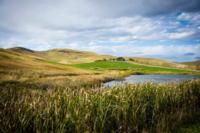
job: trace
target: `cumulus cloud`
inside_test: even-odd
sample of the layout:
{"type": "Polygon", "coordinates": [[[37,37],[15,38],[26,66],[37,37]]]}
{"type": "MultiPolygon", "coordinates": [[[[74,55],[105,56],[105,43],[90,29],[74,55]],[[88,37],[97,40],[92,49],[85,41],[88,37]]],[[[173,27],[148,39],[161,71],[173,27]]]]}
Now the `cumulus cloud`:
{"type": "Polygon", "coordinates": [[[200,57],[195,57],[196,60],[200,60],[200,57]]]}
{"type": "Polygon", "coordinates": [[[169,34],[169,38],[172,39],[178,39],[187,38],[193,35],[194,33],[195,32],[191,31],[186,32],[188,31],[184,31],[182,32],[178,32],[169,34]]]}
{"type": "MultiPolygon", "coordinates": [[[[165,46],[162,41],[174,42],[182,40],[199,40],[200,36],[199,26],[200,28],[200,0],[194,0],[189,1],[181,0],[169,0],[165,1],[155,0],[93,0],[42,0],[0,0],[0,47],[24,46],[32,49],[41,50],[59,47],[97,51],[99,53],[107,53],[121,55],[139,55],[143,56],[145,52],[149,56],[155,53],[158,55],[162,54],[164,49],[169,49],[168,53],[171,57],[174,46],[179,47],[179,44],[174,45],[172,49],[170,45],[165,46]],[[151,43],[147,46],[141,44],[144,43],[153,41],[156,40],[161,42],[154,47],[151,43]],[[138,41],[141,41],[140,45],[136,45],[138,41]],[[151,47],[153,47],[152,51],[147,50],[151,47]],[[119,49],[123,47],[123,52],[119,49]]],[[[185,48],[190,49],[193,45],[185,48]]],[[[198,41],[195,45],[197,46],[198,41]]]]}
{"type": "Polygon", "coordinates": [[[194,56],[196,54],[194,53],[186,53],[183,55],[190,56],[194,56]]]}
{"type": "Polygon", "coordinates": [[[196,44],[195,46],[186,44],[182,44],[176,45],[177,44],[165,45],[158,44],[150,45],[141,45],[136,42],[129,44],[124,45],[122,44],[116,44],[111,46],[109,45],[103,44],[99,44],[99,42],[91,42],[86,45],[84,45],[80,42],[75,42],[68,45],[68,48],[74,48],[80,50],[92,51],[96,52],[100,54],[111,54],[117,56],[126,56],[143,57],[162,58],[164,58],[173,61],[180,61],[195,60],[195,56],[200,56],[199,50],[200,52],[200,44],[196,44]]]}

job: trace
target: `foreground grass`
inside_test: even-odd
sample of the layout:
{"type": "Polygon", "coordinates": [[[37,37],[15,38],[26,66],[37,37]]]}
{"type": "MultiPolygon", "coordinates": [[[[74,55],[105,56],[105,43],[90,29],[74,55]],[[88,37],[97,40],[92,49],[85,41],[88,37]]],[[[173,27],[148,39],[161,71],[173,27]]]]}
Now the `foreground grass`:
{"type": "Polygon", "coordinates": [[[96,89],[92,90],[88,88],[73,89],[57,87],[50,88],[46,88],[46,90],[41,90],[39,85],[33,85],[14,82],[4,83],[0,83],[0,132],[139,132],[158,132],[156,133],[172,132],[184,122],[190,119],[199,107],[200,99],[200,80],[194,80],[192,81],[186,81],[179,83],[164,84],[162,85],[149,83],[145,84],[127,85],[110,89],[96,89]]]}
{"type": "Polygon", "coordinates": [[[96,70],[100,71],[109,70],[132,70],[133,72],[146,73],[144,74],[153,73],[159,73],[157,74],[164,73],[181,74],[198,74],[198,72],[196,72],[189,70],[184,69],[170,68],[163,67],[151,66],[146,65],[138,64],[129,63],[124,61],[98,61],[96,62],[86,63],[71,65],[73,66],[84,69],[96,70]]]}
{"type": "Polygon", "coordinates": [[[197,113],[194,114],[193,119],[192,119],[186,123],[177,130],[178,133],[199,133],[200,131],[200,110],[198,110],[197,113]]]}

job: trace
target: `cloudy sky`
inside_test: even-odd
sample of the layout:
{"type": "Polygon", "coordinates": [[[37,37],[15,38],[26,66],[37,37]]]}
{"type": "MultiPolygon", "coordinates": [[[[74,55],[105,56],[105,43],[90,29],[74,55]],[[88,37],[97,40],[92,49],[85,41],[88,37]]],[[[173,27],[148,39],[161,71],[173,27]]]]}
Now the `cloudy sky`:
{"type": "Polygon", "coordinates": [[[119,56],[126,56],[149,57],[160,58],[175,61],[187,61],[200,59],[200,0],[119,0],[0,0],[0,47],[5,48],[20,46],[36,50],[45,50],[53,48],[70,48],[80,50],[94,51],[100,54],[109,54],[119,56]]]}

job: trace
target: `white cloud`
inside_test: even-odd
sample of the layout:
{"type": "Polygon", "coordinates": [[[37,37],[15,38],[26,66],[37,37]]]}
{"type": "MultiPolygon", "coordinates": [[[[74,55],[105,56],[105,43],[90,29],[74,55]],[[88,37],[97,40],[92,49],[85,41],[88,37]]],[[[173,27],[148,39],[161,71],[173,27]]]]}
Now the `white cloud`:
{"type": "Polygon", "coordinates": [[[192,31],[185,32],[187,31],[183,32],[181,32],[173,33],[169,34],[169,38],[172,39],[181,39],[188,38],[194,34],[194,32],[192,31]]]}
{"type": "Polygon", "coordinates": [[[191,21],[196,23],[200,23],[199,21],[200,19],[200,14],[198,13],[184,13],[186,12],[182,13],[176,18],[179,20],[186,20],[191,21]]]}
{"type": "Polygon", "coordinates": [[[72,44],[76,46],[76,49],[81,50],[85,50],[92,51],[96,52],[100,54],[110,54],[118,56],[127,56],[146,57],[153,57],[157,58],[162,57],[174,57],[173,60],[177,60],[174,58],[178,58],[178,57],[183,60],[186,58],[185,53],[193,53],[195,57],[196,56],[200,56],[200,52],[199,54],[200,48],[200,44],[192,45],[181,44],[179,45],[163,45],[159,44],[151,45],[141,45],[136,42],[134,44],[130,44],[122,45],[124,44],[118,45],[116,44],[114,45],[98,44],[98,42],[92,42],[87,45],[83,45],[80,43],[77,44],[77,42],[72,44]]]}
{"type": "Polygon", "coordinates": [[[159,45],[148,46],[132,45],[128,45],[114,46],[112,47],[113,51],[118,51],[115,53],[117,56],[117,52],[119,51],[123,52],[120,54],[124,55],[131,56],[137,55],[142,56],[159,55],[161,56],[174,55],[182,55],[184,51],[184,53],[194,53],[198,54],[198,53],[200,50],[200,44],[199,44],[195,46],[191,45],[161,45],[157,44],[159,45]],[[140,53],[137,52],[139,51],[140,53]]]}
{"type": "Polygon", "coordinates": [[[126,55],[145,55],[166,53],[164,50],[169,49],[173,51],[169,46],[160,45],[150,46],[136,45],[137,41],[168,40],[172,41],[175,40],[193,39],[194,40],[199,39],[200,35],[199,27],[200,23],[200,17],[199,12],[186,12],[189,11],[194,11],[200,1],[194,0],[194,2],[182,2],[182,0],[170,0],[162,2],[157,0],[143,1],[145,0],[126,0],[122,1],[118,0],[108,0],[110,1],[103,0],[99,1],[89,0],[57,0],[59,1],[51,0],[4,0],[0,2],[0,47],[22,46],[34,49],[41,50],[59,47],[79,49],[95,51],[99,53],[126,55]],[[176,17],[173,13],[169,15],[172,12],[177,10],[176,5],[179,5],[179,8],[185,12],[176,17]],[[180,21],[188,21],[189,24],[185,27],[180,21]],[[125,45],[116,45],[119,43],[123,43],[125,45]],[[135,45],[130,45],[131,42],[135,45]]]}

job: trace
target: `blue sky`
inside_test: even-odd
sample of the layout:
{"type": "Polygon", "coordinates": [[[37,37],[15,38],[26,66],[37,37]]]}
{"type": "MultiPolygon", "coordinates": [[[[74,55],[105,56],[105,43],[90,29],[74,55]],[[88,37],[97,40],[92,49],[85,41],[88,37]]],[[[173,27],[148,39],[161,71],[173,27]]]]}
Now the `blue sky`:
{"type": "Polygon", "coordinates": [[[94,51],[100,54],[109,54],[119,56],[151,57],[165,59],[172,61],[190,61],[200,59],[200,0],[169,0],[165,1],[161,0],[55,0],[0,0],[0,47],[5,48],[20,46],[36,50],[45,50],[55,48],[70,48],[80,50],[94,51]]]}

